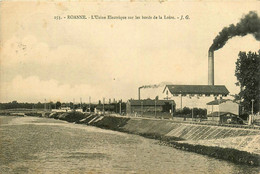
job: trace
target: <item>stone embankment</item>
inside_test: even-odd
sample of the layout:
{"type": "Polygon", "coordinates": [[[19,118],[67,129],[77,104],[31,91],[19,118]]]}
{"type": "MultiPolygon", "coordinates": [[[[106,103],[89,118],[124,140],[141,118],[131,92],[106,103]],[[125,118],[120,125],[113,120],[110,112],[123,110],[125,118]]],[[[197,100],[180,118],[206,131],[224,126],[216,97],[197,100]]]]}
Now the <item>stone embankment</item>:
{"type": "Polygon", "coordinates": [[[79,113],[68,113],[60,114],[55,113],[50,115],[49,117],[64,120],[81,124],[85,124],[102,128],[134,134],[140,135],[148,138],[159,139],[162,144],[174,147],[178,149],[194,152],[209,156],[234,162],[257,166],[260,166],[260,130],[258,129],[241,128],[221,126],[217,126],[198,124],[180,123],[169,120],[150,119],[130,117],[104,116],[90,115],[86,115],[79,113]]]}

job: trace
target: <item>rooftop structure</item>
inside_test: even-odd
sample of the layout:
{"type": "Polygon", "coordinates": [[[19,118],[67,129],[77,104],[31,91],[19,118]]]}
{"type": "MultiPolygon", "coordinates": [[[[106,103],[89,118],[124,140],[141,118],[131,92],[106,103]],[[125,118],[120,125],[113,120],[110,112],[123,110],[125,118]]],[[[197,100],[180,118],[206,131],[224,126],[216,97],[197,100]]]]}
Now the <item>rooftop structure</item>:
{"type": "Polygon", "coordinates": [[[185,95],[190,94],[195,94],[216,95],[221,95],[225,96],[229,94],[229,92],[225,86],[223,85],[188,85],[166,85],[164,89],[164,91],[168,88],[170,93],[174,95],[179,94],[185,95]]]}

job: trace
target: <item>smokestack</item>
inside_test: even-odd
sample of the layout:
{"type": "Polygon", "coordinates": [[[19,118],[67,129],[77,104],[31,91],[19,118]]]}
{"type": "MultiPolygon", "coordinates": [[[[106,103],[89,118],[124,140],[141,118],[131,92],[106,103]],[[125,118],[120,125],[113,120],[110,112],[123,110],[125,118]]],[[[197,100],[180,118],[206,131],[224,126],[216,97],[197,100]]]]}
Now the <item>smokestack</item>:
{"type": "Polygon", "coordinates": [[[224,27],[214,39],[212,44],[209,49],[208,58],[208,85],[214,85],[214,51],[220,49],[226,44],[228,40],[236,36],[240,36],[242,37],[248,34],[252,34],[255,38],[256,40],[260,41],[260,18],[259,18],[257,13],[253,11],[250,11],[249,13],[244,16],[240,20],[236,25],[232,24],[227,27],[224,27]]]}
{"type": "Polygon", "coordinates": [[[141,97],[140,95],[140,91],[142,87],[139,87],[138,90],[138,97],[139,101],[141,97]]]}
{"type": "Polygon", "coordinates": [[[162,87],[166,85],[170,85],[173,83],[169,82],[160,82],[162,83],[151,85],[145,85],[138,88],[138,99],[141,100],[140,91],[143,87],[145,89],[148,88],[155,88],[162,87]]]}
{"type": "Polygon", "coordinates": [[[210,50],[209,49],[208,56],[208,85],[214,85],[214,51],[210,50]]]}

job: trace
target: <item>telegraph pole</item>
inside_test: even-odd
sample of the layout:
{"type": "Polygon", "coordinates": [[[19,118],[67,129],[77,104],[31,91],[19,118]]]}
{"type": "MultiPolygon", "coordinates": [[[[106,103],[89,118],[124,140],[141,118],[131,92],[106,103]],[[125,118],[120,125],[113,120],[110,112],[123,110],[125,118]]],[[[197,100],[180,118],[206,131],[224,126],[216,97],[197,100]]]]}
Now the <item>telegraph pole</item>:
{"type": "Polygon", "coordinates": [[[193,114],[194,116],[193,111],[193,106],[192,109],[192,122],[193,120],[193,114]]]}
{"type": "Polygon", "coordinates": [[[181,111],[182,109],[182,94],[180,94],[181,102],[181,111]]]}
{"type": "Polygon", "coordinates": [[[216,100],[218,101],[218,117],[220,122],[222,122],[220,118],[220,100],[216,100]]]}
{"type": "Polygon", "coordinates": [[[156,98],[155,101],[155,117],[157,115],[156,110],[156,98]]]}
{"type": "Polygon", "coordinates": [[[173,101],[171,102],[172,104],[172,111],[171,109],[172,113],[172,118],[173,116],[173,101]]]}
{"type": "Polygon", "coordinates": [[[89,111],[91,114],[91,96],[89,96],[89,111]]]}
{"type": "Polygon", "coordinates": [[[250,100],[252,101],[252,104],[251,115],[249,115],[249,120],[250,124],[249,124],[250,126],[253,122],[253,118],[254,120],[253,116],[254,112],[253,109],[254,103],[254,99],[250,100]]]}
{"type": "Polygon", "coordinates": [[[82,98],[80,98],[80,107],[82,110],[82,98]]]}
{"type": "Polygon", "coordinates": [[[105,106],[104,108],[105,102],[105,98],[103,98],[103,113],[105,116],[105,106]]]}
{"type": "Polygon", "coordinates": [[[51,101],[49,104],[49,109],[51,112],[51,101]]]}
{"type": "Polygon", "coordinates": [[[44,110],[46,111],[46,100],[45,98],[44,110]]]}
{"type": "Polygon", "coordinates": [[[143,101],[141,101],[141,114],[143,117],[143,101]]]}
{"type": "Polygon", "coordinates": [[[73,98],[73,110],[75,110],[75,98],[73,98]]]}
{"type": "Polygon", "coordinates": [[[253,109],[254,103],[254,99],[250,100],[252,101],[252,109],[251,112],[253,116],[253,109]]]}
{"type": "Polygon", "coordinates": [[[122,100],[120,100],[120,106],[119,104],[120,108],[120,116],[121,114],[121,106],[122,100]]]}

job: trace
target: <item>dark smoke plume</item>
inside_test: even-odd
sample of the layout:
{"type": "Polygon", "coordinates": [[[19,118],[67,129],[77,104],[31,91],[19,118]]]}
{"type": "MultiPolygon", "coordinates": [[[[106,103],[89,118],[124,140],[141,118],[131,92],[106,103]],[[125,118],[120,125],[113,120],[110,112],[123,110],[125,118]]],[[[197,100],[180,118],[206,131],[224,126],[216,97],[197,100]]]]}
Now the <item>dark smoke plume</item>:
{"type": "Polygon", "coordinates": [[[251,11],[241,19],[239,23],[235,24],[237,25],[232,24],[228,27],[223,28],[221,32],[219,32],[219,33],[213,41],[213,43],[210,48],[210,49],[208,50],[213,51],[217,50],[223,47],[230,38],[237,36],[244,36],[248,34],[252,34],[255,38],[255,39],[259,41],[260,39],[260,19],[257,14],[256,12],[251,11]]]}
{"type": "Polygon", "coordinates": [[[161,87],[166,85],[170,85],[173,83],[169,82],[160,82],[162,83],[151,85],[146,85],[139,87],[140,89],[143,88],[156,88],[161,87]]]}

